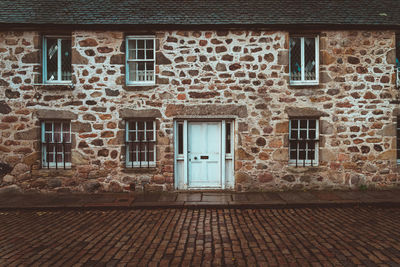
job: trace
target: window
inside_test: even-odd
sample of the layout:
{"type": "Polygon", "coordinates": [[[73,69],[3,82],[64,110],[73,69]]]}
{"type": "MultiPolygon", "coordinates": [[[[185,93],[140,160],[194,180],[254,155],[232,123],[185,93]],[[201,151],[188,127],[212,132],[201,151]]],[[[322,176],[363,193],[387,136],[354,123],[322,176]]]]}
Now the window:
{"type": "Polygon", "coordinates": [[[302,37],[297,37],[295,36],[290,38],[289,64],[290,72],[290,85],[317,85],[319,81],[319,50],[318,46],[319,40],[318,36],[302,37]]]}
{"type": "Polygon", "coordinates": [[[72,68],[71,61],[71,39],[67,37],[57,37],[45,36],[43,43],[43,83],[71,83],[72,68]]]}
{"type": "Polygon", "coordinates": [[[400,164],[400,117],[397,118],[396,136],[396,142],[397,158],[397,164],[400,164]]]}
{"type": "Polygon", "coordinates": [[[126,167],[130,168],[139,167],[155,167],[156,155],[156,145],[155,147],[156,139],[156,124],[154,120],[149,120],[137,121],[131,120],[126,122],[126,167]]]}
{"type": "Polygon", "coordinates": [[[397,75],[396,79],[397,87],[400,88],[400,36],[398,35],[396,35],[396,71],[397,75]]]}
{"type": "Polygon", "coordinates": [[[42,160],[42,168],[67,168],[71,167],[71,129],[69,121],[42,121],[41,126],[42,160]]]}
{"type": "Polygon", "coordinates": [[[319,126],[318,120],[314,119],[290,119],[289,136],[289,165],[300,166],[318,166],[318,146],[319,126]]]}
{"type": "Polygon", "coordinates": [[[126,82],[128,85],[155,84],[155,38],[151,36],[128,36],[126,40],[126,82]]]}

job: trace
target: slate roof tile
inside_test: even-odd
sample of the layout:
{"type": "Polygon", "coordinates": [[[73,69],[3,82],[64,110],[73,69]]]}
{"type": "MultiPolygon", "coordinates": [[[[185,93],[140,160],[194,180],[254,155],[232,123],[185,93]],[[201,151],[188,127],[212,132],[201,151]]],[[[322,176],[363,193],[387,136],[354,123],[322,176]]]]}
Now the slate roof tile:
{"type": "Polygon", "coordinates": [[[129,25],[240,25],[294,25],[307,24],[330,25],[381,25],[400,26],[400,0],[394,0],[261,0],[141,0],[23,0],[0,0],[0,24],[59,24],[88,25],[124,24],[129,25]]]}

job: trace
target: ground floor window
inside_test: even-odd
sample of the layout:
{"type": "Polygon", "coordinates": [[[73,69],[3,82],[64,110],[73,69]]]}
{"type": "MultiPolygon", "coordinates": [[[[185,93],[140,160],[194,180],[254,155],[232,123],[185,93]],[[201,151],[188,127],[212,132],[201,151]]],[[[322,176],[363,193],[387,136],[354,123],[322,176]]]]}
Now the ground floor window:
{"type": "Polygon", "coordinates": [[[127,120],[126,123],[126,135],[125,139],[126,143],[126,167],[131,168],[151,167],[155,167],[156,155],[156,125],[155,120],[127,120]]]}
{"type": "Polygon", "coordinates": [[[43,121],[41,124],[41,132],[42,154],[42,168],[69,168],[71,165],[71,127],[69,121],[43,121]]]}
{"type": "Polygon", "coordinates": [[[396,142],[397,158],[397,164],[400,164],[400,117],[397,117],[396,136],[396,142]]]}
{"type": "Polygon", "coordinates": [[[302,119],[290,119],[289,130],[289,165],[300,166],[318,166],[318,153],[319,121],[316,119],[302,119]]]}

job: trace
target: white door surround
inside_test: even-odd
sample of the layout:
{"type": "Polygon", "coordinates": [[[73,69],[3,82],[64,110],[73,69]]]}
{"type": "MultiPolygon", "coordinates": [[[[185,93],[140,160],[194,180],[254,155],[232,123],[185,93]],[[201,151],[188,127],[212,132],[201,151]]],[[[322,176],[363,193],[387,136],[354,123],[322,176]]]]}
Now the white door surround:
{"type": "Polygon", "coordinates": [[[233,140],[234,124],[233,120],[197,120],[176,120],[174,123],[175,151],[174,164],[175,188],[184,190],[221,189],[233,188],[234,184],[233,177],[233,140]]]}

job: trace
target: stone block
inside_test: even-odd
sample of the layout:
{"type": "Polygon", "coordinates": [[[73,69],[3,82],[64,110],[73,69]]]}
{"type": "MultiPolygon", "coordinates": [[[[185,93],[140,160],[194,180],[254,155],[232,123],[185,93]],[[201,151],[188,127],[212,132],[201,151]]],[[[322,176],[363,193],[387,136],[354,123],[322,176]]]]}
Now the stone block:
{"type": "Polygon", "coordinates": [[[159,109],[148,109],[138,110],[123,108],[124,109],[120,109],[119,114],[120,118],[158,118],[162,117],[161,113],[159,109]]]}
{"type": "Polygon", "coordinates": [[[72,120],[76,120],[78,117],[78,115],[73,112],[65,110],[61,110],[57,109],[53,110],[45,109],[40,109],[35,111],[35,114],[38,118],[43,119],[57,119],[72,120]]]}
{"type": "Polygon", "coordinates": [[[71,63],[77,65],[87,65],[89,61],[88,58],[85,57],[80,54],[77,50],[73,48],[72,50],[71,57],[71,63]]]}
{"type": "Polygon", "coordinates": [[[35,127],[25,131],[19,131],[14,134],[14,139],[17,140],[39,140],[40,136],[40,129],[39,127],[35,127]]]}
{"type": "Polygon", "coordinates": [[[10,106],[3,100],[1,101],[0,102],[0,113],[3,114],[9,114],[12,110],[10,106]]]}
{"type": "Polygon", "coordinates": [[[328,117],[329,115],[328,113],[321,111],[315,108],[307,107],[302,108],[298,107],[286,107],[285,110],[289,117],[328,117]]]}

